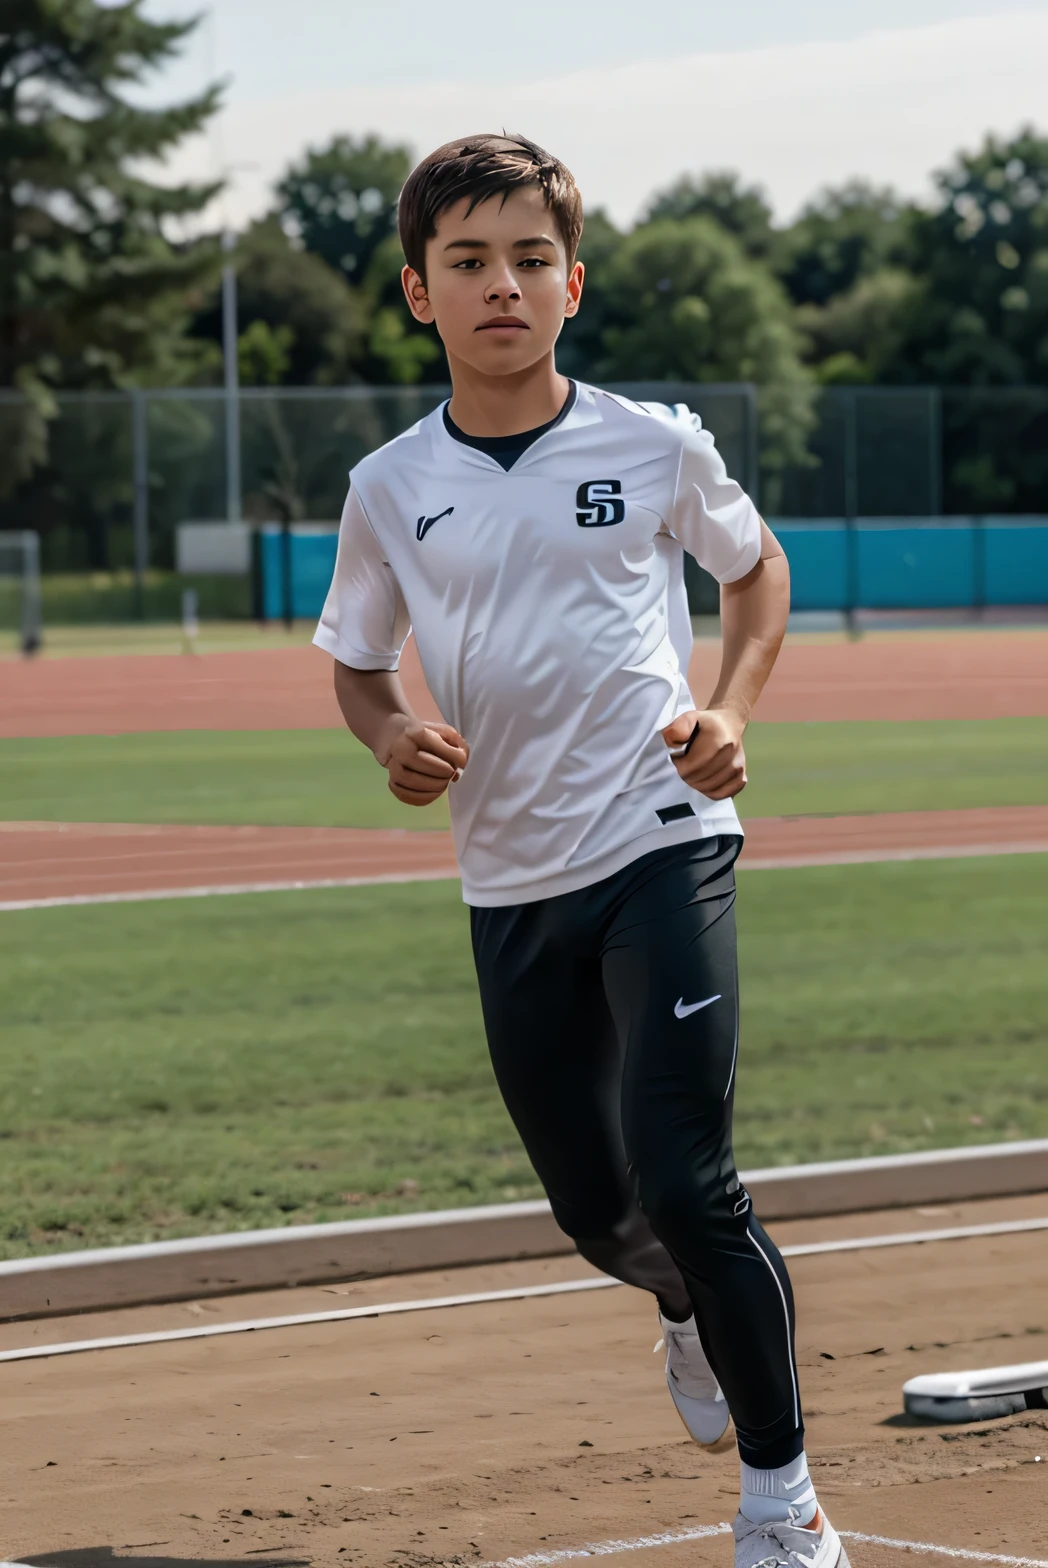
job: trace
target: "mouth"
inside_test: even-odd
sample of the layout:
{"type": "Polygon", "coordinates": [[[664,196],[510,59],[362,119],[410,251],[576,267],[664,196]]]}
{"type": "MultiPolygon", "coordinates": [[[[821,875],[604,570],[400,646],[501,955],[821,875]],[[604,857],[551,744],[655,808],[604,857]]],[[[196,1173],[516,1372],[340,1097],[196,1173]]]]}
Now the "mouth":
{"type": "Polygon", "coordinates": [[[499,316],[479,325],[474,331],[509,335],[530,330],[526,323],[514,316],[499,316]]]}

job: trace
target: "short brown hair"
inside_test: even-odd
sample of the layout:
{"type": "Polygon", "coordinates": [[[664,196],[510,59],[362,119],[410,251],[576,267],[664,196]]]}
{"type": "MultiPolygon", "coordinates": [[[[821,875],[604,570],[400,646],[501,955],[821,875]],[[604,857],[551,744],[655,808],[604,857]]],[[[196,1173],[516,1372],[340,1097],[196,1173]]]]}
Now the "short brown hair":
{"type": "Polygon", "coordinates": [[[532,185],[540,188],[566,249],[569,265],[573,265],[583,226],[582,200],[572,175],[564,164],[526,137],[482,134],[447,142],[423,159],[410,175],[399,197],[398,222],[401,243],[408,264],[425,279],[425,243],[435,235],[437,222],[442,213],[464,197],[469,199],[467,215],[488,198],[501,194],[503,202],[512,191],[532,185]]]}

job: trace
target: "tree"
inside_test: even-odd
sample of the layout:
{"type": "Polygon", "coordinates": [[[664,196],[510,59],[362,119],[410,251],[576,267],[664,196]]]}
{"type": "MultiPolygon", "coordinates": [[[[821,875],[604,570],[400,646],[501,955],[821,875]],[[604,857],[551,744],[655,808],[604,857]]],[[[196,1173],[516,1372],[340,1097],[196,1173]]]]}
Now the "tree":
{"type": "Polygon", "coordinates": [[[404,260],[397,234],[396,210],[399,193],[413,163],[407,146],[386,144],[373,135],[359,139],[338,135],[323,149],[311,149],[298,164],[292,165],[276,188],[279,220],[292,241],[326,263],[332,271],[354,284],[367,320],[358,368],[361,379],[378,383],[409,384],[447,377],[441,343],[432,329],[420,329],[406,307],[399,279],[404,260]]]}
{"type": "Polygon", "coordinates": [[[408,309],[401,283],[401,273],[404,257],[397,234],[391,232],[374,253],[363,281],[362,293],[368,310],[370,326],[367,355],[363,372],[365,379],[381,384],[389,383],[403,385],[448,380],[448,370],[442,344],[434,327],[419,325],[408,309]]]}
{"type": "Polygon", "coordinates": [[[904,270],[885,268],[866,277],[860,277],[848,291],[833,296],[825,306],[805,305],[798,308],[796,320],[809,341],[806,356],[813,364],[818,380],[824,383],[875,383],[894,379],[924,302],[924,290],[920,280],[904,270]]]}
{"type": "Polygon", "coordinates": [[[925,298],[899,368],[900,378],[958,384],[1048,383],[1048,140],[1027,127],[1008,142],[989,135],[976,153],[961,153],[952,165],[935,176],[940,198],[936,209],[920,216],[914,229],[915,268],[922,279],[925,298]]]}
{"type": "Polygon", "coordinates": [[[292,165],[277,187],[278,211],[286,232],[356,284],[362,283],[377,248],[396,230],[396,203],[412,164],[411,151],[404,145],[389,145],[372,135],[361,139],[337,135],[325,148],[309,150],[300,163],[292,165]]]}
{"type": "Polygon", "coordinates": [[[651,222],[662,218],[683,219],[695,216],[709,217],[737,238],[749,255],[767,258],[776,247],[776,233],[772,225],[772,211],[761,188],[743,186],[739,175],[733,171],[712,171],[699,176],[683,175],[671,186],[652,197],[645,220],[651,222]]]}
{"type": "Polygon", "coordinates": [[[776,269],[795,303],[821,305],[852,288],[859,280],[887,266],[906,266],[910,258],[911,226],[916,212],[891,190],[855,179],[839,188],[825,190],[804,208],[796,222],[783,233],[776,269]]]}
{"type": "MultiPolygon", "coordinates": [[[[252,225],[238,241],[234,259],[237,268],[240,357],[248,384],[330,385],[360,380],[368,329],[366,304],[361,295],[319,257],[294,246],[274,216],[252,225]]],[[[221,297],[215,286],[201,299],[192,331],[199,337],[219,346],[222,336],[221,297]]]]}
{"type": "Polygon", "coordinates": [[[178,381],[192,374],[192,347],[184,337],[184,290],[218,264],[214,247],[182,247],[172,241],[170,223],[202,212],[219,187],[205,184],[162,185],[145,177],[142,166],[166,156],[184,137],[199,131],[218,106],[218,88],[164,109],[142,109],[124,94],[172,56],[196,23],[160,24],[142,16],[143,0],[103,7],[92,0],[5,0],[0,46],[0,386],[16,387],[28,395],[14,437],[5,444],[0,487],[8,490],[44,458],[52,387],[114,387],[134,381],[178,381]]]}
{"type": "Polygon", "coordinates": [[[811,424],[812,383],[800,360],[800,343],[788,299],[766,267],[746,255],[737,240],[708,217],[693,217],[683,221],[664,219],[640,226],[623,239],[598,272],[609,318],[602,334],[602,352],[593,369],[597,380],[642,379],[676,379],[712,382],[749,381],[760,388],[764,464],[770,478],[787,463],[805,461],[805,439],[811,424]]]}
{"type": "Polygon", "coordinates": [[[0,37],[0,385],[23,384],[33,376],[55,385],[111,385],[152,369],[170,375],[180,355],[181,294],[215,262],[212,254],[179,247],[167,236],[166,224],[201,212],[218,190],[216,185],[162,185],[144,178],[140,164],[165,157],[184,137],[200,130],[219,104],[216,87],[183,104],[157,110],[138,107],[121,94],[171,57],[196,23],[157,24],[140,15],[144,0],[104,8],[91,0],[7,0],[7,30],[0,37]]]}
{"type": "Polygon", "coordinates": [[[566,374],[581,379],[592,378],[603,353],[603,335],[610,321],[609,303],[605,286],[609,265],[624,237],[601,208],[586,215],[578,256],[586,268],[581,307],[577,315],[565,322],[557,352],[558,367],[566,374]]]}
{"type": "Polygon", "coordinates": [[[291,364],[291,352],[295,337],[293,329],[285,325],[274,328],[261,319],[255,318],[246,329],[238,334],[238,378],[240,386],[276,386],[286,381],[291,364]]]}

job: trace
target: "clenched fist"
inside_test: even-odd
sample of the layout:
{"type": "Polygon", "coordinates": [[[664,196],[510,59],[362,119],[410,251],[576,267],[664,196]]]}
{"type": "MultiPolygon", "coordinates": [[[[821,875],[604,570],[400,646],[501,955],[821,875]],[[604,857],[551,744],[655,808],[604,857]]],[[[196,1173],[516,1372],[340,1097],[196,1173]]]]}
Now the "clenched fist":
{"type": "Polygon", "coordinates": [[[668,745],[675,753],[674,762],[680,775],[690,787],[715,800],[731,798],[741,792],[747,782],[745,754],[742,743],[744,725],[736,715],[726,709],[693,710],[680,716],[661,732],[668,745]]]}
{"type": "Polygon", "coordinates": [[[424,807],[439,798],[451,783],[457,781],[469,758],[469,745],[452,726],[442,722],[411,719],[399,716],[398,721],[375,752],[377,759],[388,770],[390,791],[404,804],[424,807]]]}

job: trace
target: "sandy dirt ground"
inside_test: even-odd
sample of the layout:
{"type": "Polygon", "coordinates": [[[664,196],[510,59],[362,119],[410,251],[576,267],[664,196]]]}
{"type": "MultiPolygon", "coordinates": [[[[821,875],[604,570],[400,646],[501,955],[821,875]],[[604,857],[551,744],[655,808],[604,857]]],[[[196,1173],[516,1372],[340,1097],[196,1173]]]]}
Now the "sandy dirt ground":
{"type": "MultiPolygon", "coordinates": [[[[178,890],[224,890],[433,879],[458,875],[450,833],[425,831],[333,828],[294,828],[16,822],[0,824],[0,906],[48,899],[99,898],[178,890]]],[[[828,817],[749,819],[742,863],[752,869],[906,859],[1048,851],[1048,806],[1025,806],[828,817]]]]}
{"type": "MultiPolygon", "coordinates": [[[[210,729],[260,730],[327,727],[341,723],[331,690],[330,658],[312,647],[266,651],[4,662],[0,679],[0,737],[210,729]]],[[[963,718],[1048,715],[1048,629],[921,633],[880,633],[852,642],[836,637],[789,638],[755,714],[764,721],[963,718]]],[[[716,640],[698,641],[690,673],[696,701],[705,701],[715,682],[720,650],[716,640]]],[[[402,665],[405,683],[419,713],[433,713],[413,642],[409,642],[402,665]]]]}
{"type": "MultiPolygon", "coordinates": [[[[425,1568],[504,1563],[510,1557],[555,1563],[585,1543],[627,1542],[715,1526],[735,1513],[737,1474],[735,1455],[709,1456],[685,1439],[664,1389],[651,1302],[621,1287],[591,1294],[446,1309],[4,1365],[3,1551],[7,1558],[91,1568],[119,1559],[138,1565],[283,1562],[425,1568]]],[[[1048,1560],[1048,1411],[965,1427],[926,1427],[901,1416],[901,1383],[918,1372],[1048,1358],[1048,1253],[1041,1233],[793,1259],[791,1267],[799,1301],[799,1353],[813,1475],[837,1529],[973,1553],[1048,1560]]],[[[571,1257],[0,1327],[0,1347],[488,1289],[584,1276],[587,1266],[571,1257]]],[[[1048,1195],[1025,1199],[778,1225],[780,1244],[1048,1214],[1048,1195]]],[[[644,1568],[710,1568],[731,1563],[730,1540],[712,1537],[606,1553],[607,1560],[644,1568]]],[[[911,1553],[854,1538],[847,1542],[854,1568],[903,1568],[911,1553]]]]}

